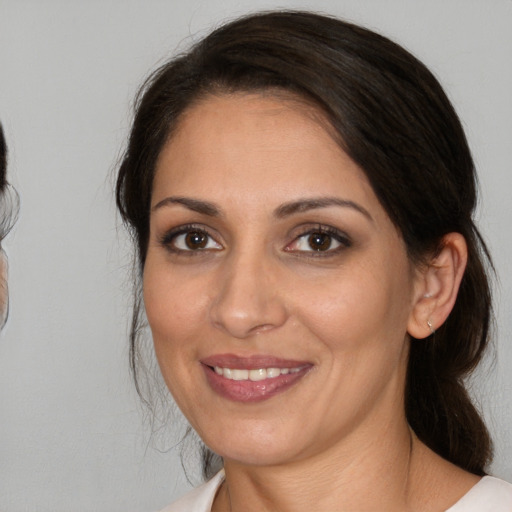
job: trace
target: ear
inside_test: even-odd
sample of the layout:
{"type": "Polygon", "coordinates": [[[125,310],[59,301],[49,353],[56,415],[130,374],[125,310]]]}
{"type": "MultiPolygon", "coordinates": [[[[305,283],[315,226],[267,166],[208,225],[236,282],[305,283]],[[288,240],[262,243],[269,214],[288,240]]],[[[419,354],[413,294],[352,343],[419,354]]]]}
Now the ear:
{"type": "Polygon", "coordinates": [[[416,270],[417,274],[414,286],[413,306],[408,321],[408,333],[415,338],[422,339],[429,336],[444,323],[452,310],[456,300],[461,282],[467,263],[467,245],[463,236],[458,233],[449,233],[443,237],[440,252],[433,257],[430,262],[416,270]]]}

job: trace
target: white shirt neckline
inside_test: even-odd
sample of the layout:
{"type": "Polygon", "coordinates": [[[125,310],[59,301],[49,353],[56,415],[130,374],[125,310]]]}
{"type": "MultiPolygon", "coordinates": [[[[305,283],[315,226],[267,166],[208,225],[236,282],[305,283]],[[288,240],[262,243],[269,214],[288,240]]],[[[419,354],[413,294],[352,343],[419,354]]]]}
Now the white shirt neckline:
{"type": "MultiPolygon", "coordinates": [[[[445,512],[512,512],[512,484],[491,476],[485,476],[474,485],[465,495],[445,512]]],[[[204,484],[192,490],[176,502],[160,512],[210,512],[216,495],[225,478],[224,470],[222,469],[217,474],[204,484]]]]}

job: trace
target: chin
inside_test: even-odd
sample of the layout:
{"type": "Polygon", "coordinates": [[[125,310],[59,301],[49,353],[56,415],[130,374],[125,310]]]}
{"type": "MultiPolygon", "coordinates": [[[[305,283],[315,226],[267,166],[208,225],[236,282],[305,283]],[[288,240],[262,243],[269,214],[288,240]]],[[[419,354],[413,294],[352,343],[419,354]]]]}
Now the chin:
{"type": "Polygon", "coordinates": [[[229,430],[223,429],[224,435],[218,437],[214,435],[204,436],[203,440],[208,447],[226,461],[232,461],[242,465],[259,466],[273,466],[288,463],[293,460],[300,458],[300,443],[297,443],[297,435],[292,433],[278,433],[267,425],[259,427],[254,425],[249,429],[234,428],[229,430]]]}
{"type": "Polygon", "coordinates": [[[287,464],[294,458],[291,454],[284,450],[280,449],[271,449],[258,445],[255,446],[237,449],[230,449],[224,454],[220,453],[224,461],[231,461],[244,466],[259,466],[261,467],[276,466],[287,464]]]}

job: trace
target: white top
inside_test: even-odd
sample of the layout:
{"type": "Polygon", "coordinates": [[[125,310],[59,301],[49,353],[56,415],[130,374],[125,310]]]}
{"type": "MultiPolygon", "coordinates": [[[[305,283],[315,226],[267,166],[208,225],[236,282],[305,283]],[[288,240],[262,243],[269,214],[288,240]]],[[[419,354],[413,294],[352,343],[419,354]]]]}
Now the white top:
{"type": "MultiPolygon", "coordinates": [[[[512,512],[512,484],[491,476],[485,476],[456,503],[445,512],[512,512]]],[[[177,501],[164,509],[160,512],[211,512],[211,508],[217,491],[224,479],[224,471],[220,470],[212,479],[188,493],[177,501]]]]}
{"type": "Polygon", "coordinates": [[[211,508],[217,491],[224,480],[224,470],[220,470],[215,476],[205,483],[189,492],[175,502],[164,509],[160,512],[211,512],[211,508]]]}
{"type": "Polygon", "coordinates": [[[494,477],[489,476],[485,476],[456,503],[445,512],[512,512],[512,484],[494,477]]]}

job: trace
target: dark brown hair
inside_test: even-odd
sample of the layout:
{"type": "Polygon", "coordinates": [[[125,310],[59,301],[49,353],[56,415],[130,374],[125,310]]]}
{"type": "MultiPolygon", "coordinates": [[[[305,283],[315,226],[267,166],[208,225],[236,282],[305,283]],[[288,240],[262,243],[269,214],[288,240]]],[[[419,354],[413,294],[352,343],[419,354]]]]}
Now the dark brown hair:
{"type": "Polygon", "coordinates": [[[4,136],[3,131],[1,124],[0,125],[0,191],[4,188],[6,181],[7,154],[7,147],[4,136]]]}
{"type": "MultiPolygon", "coordinates": [[[[12,228],[17,218],[19,206],[19,198],[17,192],[7,181],[7,145],[4,137],[2,125],[0,123],[0,250],[3,254],[1,243],[12,228]]],[[[0,329],[3,327],[7,319],[9,307],[8,298],[8,286],[5,277],[5,268],[0,277],[0,286],[2,298],[0,305],[1,310],[0,315],[0,329]],[[8,301],[4,304],[4,296],[8,301]]]]}
{"type": "MultiPolygon", "coordinates": [[[[149,234],[149,211],[156,160],[184,111],[205,95],[280,90],[297,95],[318,108],[328,119],[342,148],[364,171],[381,203],[401,233],[413,261],[422,262],[439,249],[444,235],[451,232],[462,233],[468,245],[468,264],[453,311],[443,326],[428,340],[412,340],[405,394],[406,413],[409,423],[420,439],[444,458],[473,473],[482,475],[491,459],[491,441],[484,423],[468,395],[463,381],[480,361],[487,344],[491,317],[491,296],[486,268],[491,266],[487,250],[472,219],[476,201],[476,175],[470,151],[458,116],[438,82],[425,66],[403,48],[376,33],[332,17],[307,12],[275,11],[250,15],[220,27],[183,54],[159,68],[142,87],[136,101],[135,117],[128,145],[119,170],[117,185],[117,205],[136,242],[139,278],[144,266],[149,234]]],[[[131,340],[131,363],[137,383],[138,339],[141,303],[139,298],[135,303],[131,340]]]]}
{"type": "Polygon", "coordinates": [[[15,190],[9,184],[7,180],[7,145],[4,136],[2,125],[0,123],[0,242],[4,239],[12,227],[16,220],[18,212],[18,196],[15,190]]]}

